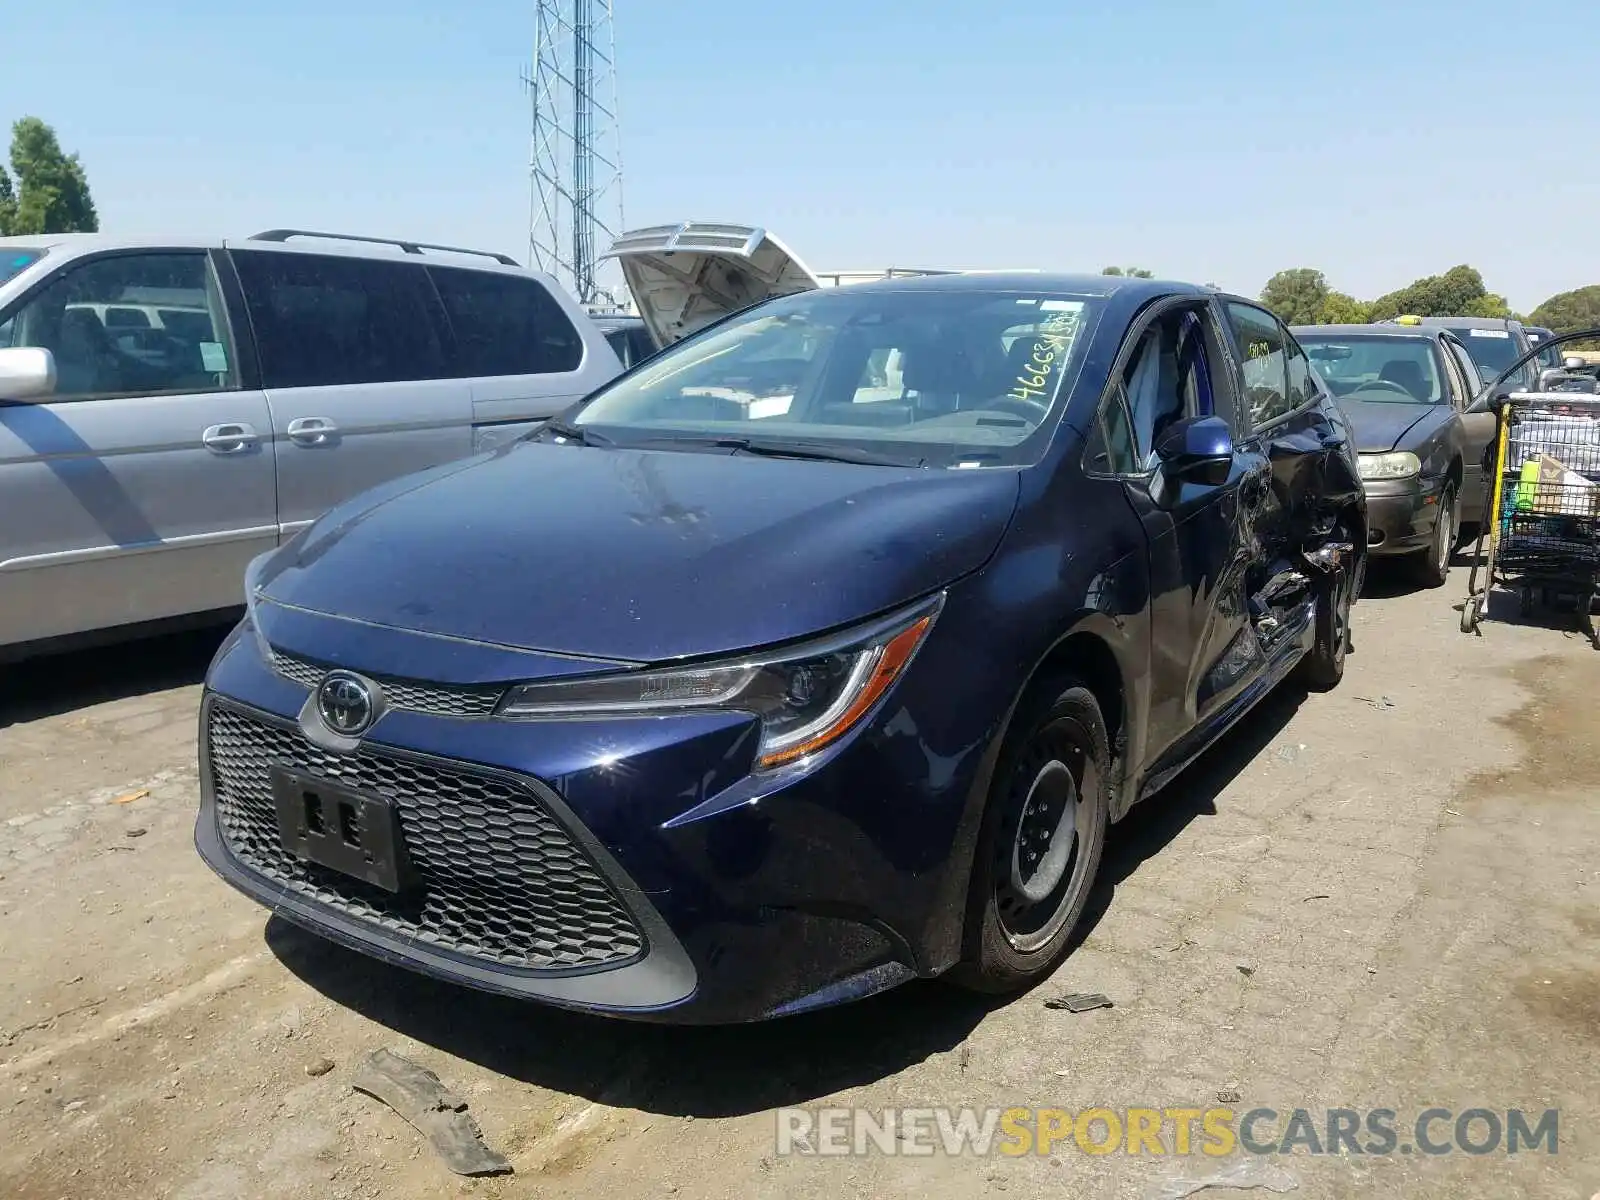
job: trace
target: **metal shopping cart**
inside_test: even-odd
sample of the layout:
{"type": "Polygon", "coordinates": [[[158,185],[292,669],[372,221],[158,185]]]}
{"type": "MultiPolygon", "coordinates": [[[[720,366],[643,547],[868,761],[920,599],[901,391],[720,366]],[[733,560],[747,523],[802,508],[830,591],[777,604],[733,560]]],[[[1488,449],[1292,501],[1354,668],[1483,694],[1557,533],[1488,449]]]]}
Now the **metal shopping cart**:
{"type": "Polygon", "coordinates": [[[1497,586],[1518,590],[1522,616],[1532,616],[1536,598],[1547,607],[1563,596],[1574,599],[1584,632],[1598,650],[1600,643],[1592,615],[1593,600],[1600,585],[1600,396],[1568,393],[1512,393],[1501,406],[1496,437],[1490,448],[1494,461],[1484,520],[1479,528],[1478,549],[1461,618],[1462,632],[1475,632],[1486,611],[1489,593],[1497,586]]]}

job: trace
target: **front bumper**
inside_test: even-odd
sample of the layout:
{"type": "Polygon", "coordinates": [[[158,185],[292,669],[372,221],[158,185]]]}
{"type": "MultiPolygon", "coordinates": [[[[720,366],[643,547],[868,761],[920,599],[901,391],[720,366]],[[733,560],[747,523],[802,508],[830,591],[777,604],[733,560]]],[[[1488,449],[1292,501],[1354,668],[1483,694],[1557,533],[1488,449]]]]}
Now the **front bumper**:
{"type": "MultiPolygon", "coordinates": [[[[959,848],[981,767],[975,754],[954,769],[935,743],[889,732],[906,714],[893,701],[814,765],[765,777],[749,776],[750,722],[734,713],[665,719],[523,723],[389,711],[354,755],[339,758],[307,741],[299,723],[308,683],[267,665],[247,624],[231,637],[213,662],[200,712],[201,802],[195,833],[198,852],[219,876],[290,922],[381,960],[483,990],[616,1016],[699,1024],[755,1020],[849,1000],[949,966],[957,945],[967,862],[959,848]],[[289,856],[275,836],[263,781],[267,762],[286,765],[391,796],[423,877],[418,899],[394,898],[289,856]]],[[[931,640],[908,673],[940,670],[931,640]]]]}
{"type": "Polygon", "coordinates": [[[1413,477],[1407,480],[1365,482],[1363,486],[1366,497],[1369,553],[1373,555],[1404,555],[1424,550],[1430,545],[1439,513],[1439,501],[1443,492],[1444,480],[1413,477]]]}

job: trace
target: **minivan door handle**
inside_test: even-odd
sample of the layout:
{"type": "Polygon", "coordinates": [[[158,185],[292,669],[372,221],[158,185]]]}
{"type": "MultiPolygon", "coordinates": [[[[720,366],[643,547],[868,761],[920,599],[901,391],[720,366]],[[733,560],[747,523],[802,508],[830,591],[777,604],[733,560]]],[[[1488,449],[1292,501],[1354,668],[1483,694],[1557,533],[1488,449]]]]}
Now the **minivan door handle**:
{"type": "Polygon", "coordinates": [[[287,424],[285,432],[290,439],[299,445],[308,446],[320,445],[327,441],[330,435],[338,431],[334,421],[324,417],[303,417],[292,420],[287,424]]]}
{"type": "Polygon", "coordinates": [[[201,442],[209,451],[219,454],[235,454],[250,449],[258,443],[258,436],[253,426],[247,423],[222,423],[207,427],[202,433],[201,442]]]}

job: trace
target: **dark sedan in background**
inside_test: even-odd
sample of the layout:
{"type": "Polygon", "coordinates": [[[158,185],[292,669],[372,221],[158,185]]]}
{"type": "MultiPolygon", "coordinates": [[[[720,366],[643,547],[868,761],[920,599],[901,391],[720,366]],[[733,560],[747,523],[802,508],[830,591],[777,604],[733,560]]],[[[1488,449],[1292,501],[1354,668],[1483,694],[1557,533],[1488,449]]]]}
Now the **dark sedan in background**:
{"type": "Polygon", "coordinates": [[[1345,419],[1281,324],[1258,304],[1195,286],[1099,276],[955,275],[800,291],[714,321],[716,293],[750,298],[742,259],[702,271],[678,249],[673,280],[716,277],[718,292],[670,299],[683,338],[520,444],[388,484],[329,513],[249,572],[247,617],[216,655],[202,699],[199,852],[222,877],[288,919],[372,955],[478,988],[616,1015],[718,1023],[786,1015],[947,972],[981,990],[1017,989],[1048,975],[1070,942],[1093,886],[1108,825],[1161,787],[1290,673],[1324,689],[1341,678],[1367,539],[1363,496],[1345,419]]]}
{"type": "Polygon", "coordinates": [[[1479,522],[1485,499],[1482,455],[1496,428],[1493,413],[1468,411],[1479,388],[1478,367],[1460,339],[1443,327],[1418,324],[1379,323],[1368,325],[1300,326],[1293,332],[1354,426],[1368,508],[1368,543],[1373,554],[1405,556],[1425,585],[1435,587],[1445,583],[1462,525],[1479,522]]]}

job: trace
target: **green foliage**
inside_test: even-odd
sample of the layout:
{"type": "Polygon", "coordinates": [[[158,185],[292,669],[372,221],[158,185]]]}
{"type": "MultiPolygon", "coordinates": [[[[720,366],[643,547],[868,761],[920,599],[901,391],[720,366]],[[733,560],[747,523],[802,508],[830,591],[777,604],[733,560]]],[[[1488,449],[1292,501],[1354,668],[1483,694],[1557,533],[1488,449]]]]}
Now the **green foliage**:
{"type": "Polygon", "coordinates": [[[1371,318],[1368,304],[1342,292],[1330,291],[1324,300],[1317,323],[1324,324],[1360,324],[1369,322],[1371,318]]]}
{"type": "Polygon", "coordinates": [[[64,155],[54,130],[37,117],[24,117],[13,123],[10,160],[16,183],[0,167],[0,235],[76,232],[92,232],[98,230],[98,218],[84,170],[76,154],[64,155]]]}
{"type": "Polygon", "coordinates": [[[1101,275],[1112,276],[1121,276],[1146,279],[1153,278],[1153,272],[1142,268],[1132,267],[1125,268],[1116,266],[1109,266],[1102,269],[1101,275]]]}
{"type": "MultiPolygon", "coordinates": [[[[1533,310],[1529,318],[1530,323],[1551,329],[1558,334],[1589,328],[1600,327],[1600,284],[1586,286],[1551,296],[1533,310]]],[[[1587,340],[1568,344],[1564,349],[1600,349],[1600,342],[1587,340]]]]}
{"type": "Polygon", "coordinates": [[[1323,272],[1307,267],[1299,267],[1280,271],[1269,279],[1261,294],[1261,301],[1288,325],[1300,325],[1316,323],[1320,320],[1329,294],[1329,288],[1323,272]]]}

